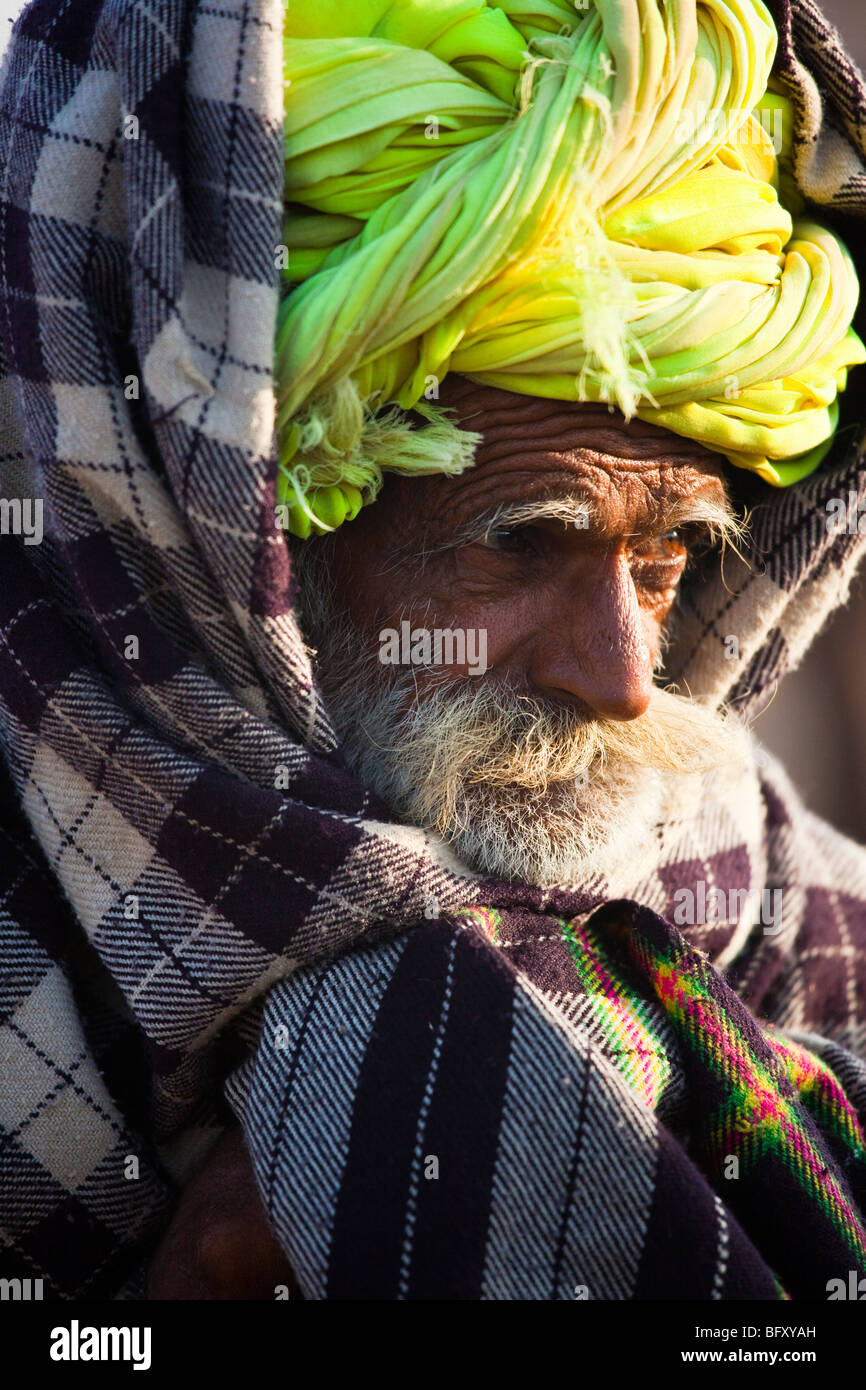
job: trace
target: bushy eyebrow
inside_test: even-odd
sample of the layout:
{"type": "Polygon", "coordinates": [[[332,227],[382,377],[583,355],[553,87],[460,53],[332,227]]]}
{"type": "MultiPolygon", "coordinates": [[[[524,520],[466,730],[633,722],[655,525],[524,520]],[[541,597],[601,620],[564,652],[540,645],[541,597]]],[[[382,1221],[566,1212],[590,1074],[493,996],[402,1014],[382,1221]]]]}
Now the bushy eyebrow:
{"type": "Polygon", "coordinates": [[[552,520],[581,529],[586,529],[597,514],[597,509],[591,501],[569,496],[560,498],[540,499],[535,501],[504,503],[479,514],[460,526],[451,537],[440,546],[434,547],[433,553],[443,550],[485,541],[494,529],[505,528],[513,529],[552,520]]]}
{"type": "Polygon", "coordinates": [[[648,538],[660,536],[673,529],[689,527],[699,537],[736,548],[747,540],[748,532],[748,519],[746,515],[738,516],[725,491],[721,496],[706,493],[662,503],[652,519],[639,534],[648,538]]]}
{"type": "Polygon", "coordinates": [[[444,540],[425,545],[409,553],[404,547],[399,547],[389,555],[388,570],[407,563],[423,565],[428,559],[471,545],[485,542],[494,529],[507,526],[516,529],[520,526],[551,520],[557,520],[586,529],[594,512],[592,504],[577,497],[565,497],[557,499],[541,499],[529,502],[502,503],[477,514],[458,527],[444,540]]]}
{"type": "MultiPolygon", "coordinates": [[[[559,497],[501,504],[477,515],[456,529],[452,536],[427,548],[416,557],[420,560],[466,546],[485,542],[494,530],[518,528],[551,521],[558,521],[579,530],[588,530],[598,519],[598,508],[592,500],[574,493],[559,497]]],[[[660,503],[655,513],[633,537],[648,539],[688,525],[698,537],[735,545],[744,540],[745,528],[727,498],[700,494],[660,503]]]]}

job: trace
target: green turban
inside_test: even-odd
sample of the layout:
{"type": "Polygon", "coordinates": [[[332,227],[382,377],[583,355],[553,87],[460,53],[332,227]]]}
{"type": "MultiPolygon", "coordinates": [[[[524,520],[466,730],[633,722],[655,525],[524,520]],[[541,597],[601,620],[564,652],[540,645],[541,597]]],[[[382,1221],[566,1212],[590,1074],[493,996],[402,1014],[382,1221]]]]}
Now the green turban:
{"type": "Polygon", "coordinates": [[[472,463],[477,439],[436,406],[439,385],[450,371],[515,392],[570,401],[601,401],[705,445],[780,487],[815,470],[831,445],[848,368],[866,360],[866,351],[851,327],[859,286],[849,253],[833,234],[807,219],[787,165],[791,115],[787,100],[767,89],[777,40],[773,21],[760,0],[291,0],[285,20],[286,251],[276,350],[280,491],[292,531],[300,537],[333,529],[376,497],[385,471],[457,473],[472,463]],[[425,417],[425,428],[413,428],[409,410],[425,417]]]}

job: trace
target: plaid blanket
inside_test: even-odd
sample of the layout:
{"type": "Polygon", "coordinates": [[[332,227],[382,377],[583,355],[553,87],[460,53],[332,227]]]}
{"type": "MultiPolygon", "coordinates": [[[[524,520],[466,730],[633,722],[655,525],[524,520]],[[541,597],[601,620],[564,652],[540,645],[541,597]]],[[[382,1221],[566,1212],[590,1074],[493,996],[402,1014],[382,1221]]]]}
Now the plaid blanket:
{"type": "MultiPolygon", "coordinates": [[[[243,1123],[269,1216],[309,1298],[827,1298],[829,1281],[864,1275],[863,1129],[866,1096],[866,853],[807,813],[780,767],[756,745],[752,766],[670,806],[651,853],[636,856],[627,878],[568,894],[478,879],[429,834],[396,824],[346,770],[294,616],[289,552],[275,521],[272,364],[282,206],[280,5],[262,0],[34,0],[16,24],[0,82],[0,733],[4,758],[0,800],[0,1276],[42,1277],[55,1298],[112,1295],[158,1240],[180,1187],[229,1118],[226,1096],[243,1123]]],[[[736,480],[756,508],[746,565],[697,573],[686,587],[667,673],[704,700],[756,712],[845,595],[866,542],[855,521],[866,492],[861,430],[850,427],[819,474],[778,495],[736,480]],[[827,503],[842,498],[854,524],[828,529],[827,503]]],[[[866,211],[865,89],[810,0],[777,0],[779,75],[798,108],[797,176],[809,196],[854,229],[866,211]]]]}

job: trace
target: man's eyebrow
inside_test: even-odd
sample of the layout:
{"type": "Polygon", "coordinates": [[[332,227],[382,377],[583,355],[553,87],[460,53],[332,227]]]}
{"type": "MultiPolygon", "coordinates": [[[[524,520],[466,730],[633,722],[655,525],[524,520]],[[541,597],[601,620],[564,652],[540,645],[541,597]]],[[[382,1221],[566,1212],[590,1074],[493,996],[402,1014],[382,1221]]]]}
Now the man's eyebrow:
{"type": "Polygon", "coordinates": [[[705,492],[660,503],[656,513],[641,531],[641,535],[660,535],[670,530],[687,527],[693,528],[698,535],[735,548],[746,540],[748,532],[747,518],[738,516],[725,491],[720,494],[716,492],[705,492]]]}
{"type": "MultiPolygon", "coordinates": [[[[486,540],[495,529],[514,528],[555,520],[579,530],[588,530],[599,515],[597,506],[591,498],[571,493],[565,496],[500,504],[480,513],[457,528],[447,540],[427,546],[416,558],[420,560],[486,540]]],[[[745,529],[726,496],[714,492],[660,501],[656,511],[634,535],[648,537],[686,526],[692,527],[698,536],[735,545],[743,541],[745,529]]]]}
{"type": "Polygon", "coordinates": [[[494,529],[510,527],[514,529],[546,521],[554,520],[586,530],[598,512],[592,501],[576,495],[557,498],[542,498],[532,501],[518,501],[500,504],[477,515],[458,527],[453,536],[441,545],[433,548],[432,553],[485,540],[494,529]]]}
{"type": "Polygon", "coordinates": [[[421,564],[439,555],[474,544],[485,541],[494,529],[505,526],[514,528],[552,519],[586,529],[593,514],[593,504],[576,496],[497,504],[481,512],[457,527],[445,540],[429,543],[409,553],[405,547],[399,547],[389,554],[389,569],[406,563],[421,564]]]}

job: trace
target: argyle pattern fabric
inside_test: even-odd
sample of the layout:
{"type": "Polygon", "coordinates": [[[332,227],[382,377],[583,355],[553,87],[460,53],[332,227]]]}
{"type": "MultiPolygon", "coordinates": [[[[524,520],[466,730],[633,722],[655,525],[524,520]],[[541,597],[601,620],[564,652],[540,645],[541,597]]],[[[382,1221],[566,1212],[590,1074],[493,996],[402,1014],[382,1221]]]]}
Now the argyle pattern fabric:
{"type": "MultiPolygon", "coordinates": [[[[578,969],[567,930],[618,902],[643,931],[673,931],[677,893],[705,884],[728,896],[749,889],[747,906],[675,929],[681,951],[701,952],[729,994],[832,1072],[853,1125],[863,1123],[866,996],[866,853],[806,813],[781,769],[757,748],[751,768],[671,801],[652,841],[617,880],[568,893],[478,879],[432,836],[398,824],[346,770],[294,613],[289,547],[275,523],[273,348],[282,211],[281,6],[269,0],[34,0],[16,23],[0,79],[0,655],[0,1277],[42,1277],[52,1298],[111,1296],[159,1240],[183,1182],[231,1116],[223,1090],[243,1122],[270,1217],[310,1297],[817,1297],[828,1268],[844,1279],[856,1256],[815,1226],[819,1255],[799,1284],[730,1188],[690,1146],[698,1063],[645,977],[634,988],[658,1095],[621,1058],[615,1028],[578,969]],[[769,933],[753,905],[765,891],[781,893],[782,917],[769,933]],[[40,503],[45,537],[11,532],[40,503]]],[[[743,571],[707,566],[685,588],[667,673],[705,701],[757,709],[846,594],[866,541],[856,525],[835,533],[826,524],[829,500],[866,501],[866,466],[856,429],[811,480],[782,494],[761,493],[743,571]]],[[[854,117],[864,97],[855,74],[840,86],[833,37],[809,4],[780,8],[780,73],[803,92],[802,115],[834,139],[849,172],[828,190],[801,177],[810,197],[860,218],[864,149],[854,117]]],[[[836,1128],[797,1114],[856,1214],[858,1198],[836,1128]]]]}

